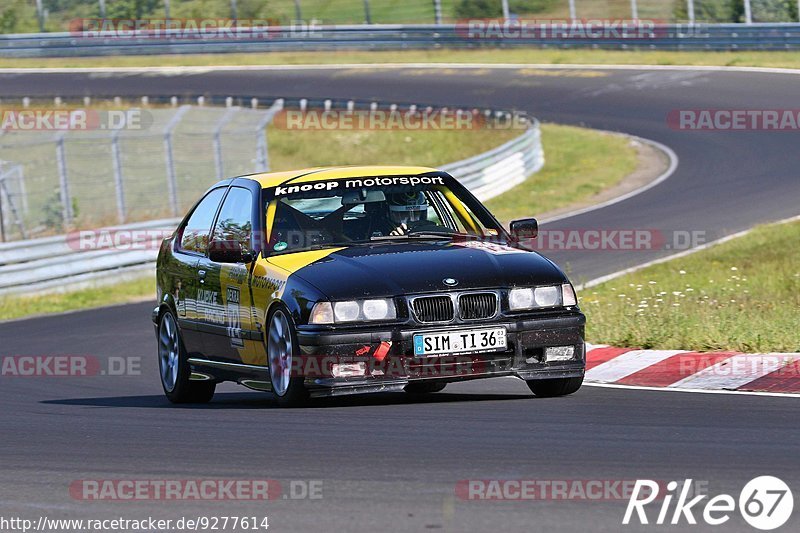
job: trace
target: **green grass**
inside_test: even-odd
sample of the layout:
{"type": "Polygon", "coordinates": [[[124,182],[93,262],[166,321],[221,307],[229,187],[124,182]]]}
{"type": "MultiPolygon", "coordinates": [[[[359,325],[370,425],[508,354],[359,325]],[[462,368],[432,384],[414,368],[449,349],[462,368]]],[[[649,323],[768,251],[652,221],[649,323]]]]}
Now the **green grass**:
{"type": "Polygon", "coordinates": [[[51,314],[125,303],[147,299],[155,299],[155,281],[152,275],[114,285],[82,289],[77,291],[33,296],[0,296],[0,320],[6,320],[29,316],[51,314]]]}
{"type": "Polygon", "coordinates": [[[665,65],[730,66],[746,66],[788,68],[800,68],[800,54],[789,52],[709,52],[628,50],[554,49],[487,49],[480,50],[383,51],[362,52],[354,51],[328,52],[290,52],[139,56],[114,56],[91,58],[0,58],[0,68],[97,67],[202,66],[227,65],[235,66],[264,65],[341,64],[346,63],[371,64],[431,62],[438,63],[509,63],[534,64],[665,65]]]}
{"type": "Polygon", "coordinates": [[[472,156],[495,147],[521,134],[520,130],[416,131],[382,131],[374,130],[352,131],[292,131],[270,128],[267,133],[272,168],[277,171],[308,167],[345,164],[350,165],[386,164],[431,166],[436,167],[472,156]]]}
{"type": "Polygon", "coordinates": [[[627,347],[700,350],[732,350],[746,352],[800,352],[800,245],[800,222],[758,227],[747,235],[694,254],[653,266],[581,292],[581,305],[587,316],[587,338],[592,342],[627,347]]]}
{"type": "Polygon", "coordinates": [[[545,124],[542,128],[542,138],[546,162],[545,167],[520,185],[505,193],[485,203],[499,220],[506,222],[522,216],[532,216],[581,202],[618,183],[635,169],[637,164],[637,154],[627,138],[576,127],[545,124]]]}

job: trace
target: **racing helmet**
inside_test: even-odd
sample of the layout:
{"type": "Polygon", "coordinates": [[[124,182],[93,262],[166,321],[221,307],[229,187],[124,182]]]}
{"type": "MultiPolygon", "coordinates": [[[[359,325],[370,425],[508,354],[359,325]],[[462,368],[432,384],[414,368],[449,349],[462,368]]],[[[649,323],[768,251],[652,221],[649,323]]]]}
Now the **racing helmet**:
{"type": "Polygon", "coordinates": [[[428,203],[424,193],[421,191],[407,191],[387,195],[387,200],[390,219],[397,224],[402,224],[410,222],[414,222],[427,219],[428,203]]]}

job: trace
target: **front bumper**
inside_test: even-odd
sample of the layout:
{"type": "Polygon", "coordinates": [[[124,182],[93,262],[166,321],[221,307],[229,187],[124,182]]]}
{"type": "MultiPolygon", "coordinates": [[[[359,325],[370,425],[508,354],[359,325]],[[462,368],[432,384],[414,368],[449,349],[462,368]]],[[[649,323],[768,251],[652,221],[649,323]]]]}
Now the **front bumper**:
{"type": "Polygon", "coordinates": [[[578,311],[570,311],[562,314],[512,319],[507,317],[489,322],[444,326],[375,326],[368,329],[361,327],[323,331],[302,327],[298,332],[298,340],[303,357],[321,362],[322,371],[305,376],[305,384],[313,396],[325,396],[354,393],[402,390],[409,383],[422,381],[451,382],[503,376],[515,376],[525,380],[577,377],[583,376],[585,369],[584,315],[578,311]],[[413,334],[447,330],[485,328],[503,326],[507,333],[507,347],[504,351],[465,355],[414,357],[413,352],[413,334]],[[330,362],[363,364],[364,375],[347,377],[334,377],[330,372],[330,362]],[[547,362],[545,356],[545,348],[572,346],[575,354],[571,360],[547,362]]]}

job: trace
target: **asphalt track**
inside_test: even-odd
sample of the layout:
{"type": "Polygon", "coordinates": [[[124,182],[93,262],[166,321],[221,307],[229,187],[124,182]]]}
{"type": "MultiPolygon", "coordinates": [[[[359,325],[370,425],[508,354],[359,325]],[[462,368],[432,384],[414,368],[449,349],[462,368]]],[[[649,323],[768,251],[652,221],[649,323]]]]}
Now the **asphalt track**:
{"type": "MultiPolygon", "coordinates": [[[[171,408],[161,396],[148,303],[0,324],[1,355],[87,354],[96,357],[142,357],[141,375],[70,378],[2,378],[0,505],[2,516],[49,517],[269,515],[273,530],[388,531],[599,531],[720,530],[702,526],[621,526],[625,501],[539,501],[505,502],[463,501],[453,490],[460,479],[626,480],[644,478],[667,481],[689,478],[706,482],[711,494],[737,494],[748,480],[759,475],[778,475],[797,491],[800,481],[795,399],[588,388],[566,399],[534,400],[522,382],[505,379],[456,385],[421,401],[400,395],[385,395],[320,402],[307,410],[277,410],[267,396],[226,386],[208,407],[171,408]],[[76,479],[128,479],[265,478],[280,480],[323,480],[322,500],[279,500],[256,504],[243,502],[87,502],[74,499],[67,488],[76,479]]],[[[397,70],[369,68],[262,70],[167,74],[0,73],[1,97],[47,95],[51,96],[189,94],[371,98],[386,101],[517,107],[545,120],[621,131],[665,143],[681,158],[677,171],[666,182],[623,202],[553,224],[562,229],[649,228],[668,234],[676,230],[705,232],[707,240],[800,213],[797,132],[681,132],[668,128],[665,115],[673,109],[792,109],[800,86],[796,75],[693,70],[603,69],[463,69],[410,67],[397,70]]],[[[674,252],[665,249],[630,252],[569,251],[550,254],[578,279],[590,279],[674,252]]],[[[734,514],[724,531],[753,531],[734,514]]],[[[796,515],[783,529],[797,531],[796,515]]]]}

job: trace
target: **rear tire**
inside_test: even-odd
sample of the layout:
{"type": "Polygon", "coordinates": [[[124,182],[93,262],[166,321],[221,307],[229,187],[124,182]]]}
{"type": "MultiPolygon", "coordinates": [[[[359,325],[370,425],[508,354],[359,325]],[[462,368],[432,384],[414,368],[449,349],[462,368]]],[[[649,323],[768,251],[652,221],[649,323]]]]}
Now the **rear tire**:
{"type": "Polygon", "coordinates": [[[555,397],[569,395],[579,390],[582,385],[584,377],[579,377],[548,379],[532,380],[526,381],[529,388],[537,397],[555,397]]]}
{"type": "Polygon", "coordinates": [[[440,383],[416,382],[414,383],[410,383],[404,387],[405,392],[413,395],[434,393],[442,391],[446,387],[447,383],[440,383]]]}
{"type": "Polygon", "coordinates": [[[166,396],[170,402],[177,404],[186,403],[208,403],[214,396],[216,383],[212,381],[190,381],[191,370],[186,353],[175,318],[171,311],[167,311],[160,317],[158,335],[158,352],[159,368],[162,387],[166,396]]]}
{"type": "Polygon", "coordinates": [[[269,325],[267,337],[267,352],[270,377],[273,391],[279,407],[299,407],[305,405],[309,399],[309,395],[304,383],[304,376],[292,376],[292,361],[298,346],[296,333],[291,316],[283,307],[276,309],[272,312],[268,321],[269,325]]]}

